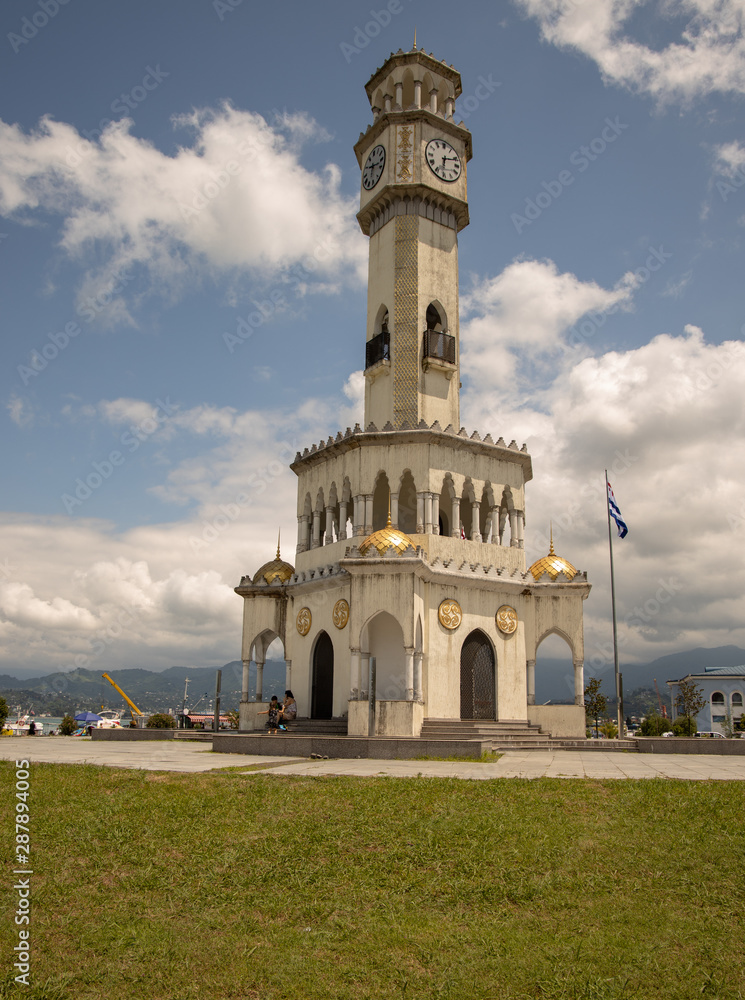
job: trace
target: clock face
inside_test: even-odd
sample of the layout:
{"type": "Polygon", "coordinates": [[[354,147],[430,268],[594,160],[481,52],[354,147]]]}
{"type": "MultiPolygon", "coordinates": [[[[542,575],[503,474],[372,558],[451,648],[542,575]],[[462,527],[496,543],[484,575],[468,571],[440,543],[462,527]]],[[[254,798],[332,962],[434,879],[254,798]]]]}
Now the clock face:
{"type": "Polygon", "coordinates": [[[362,172],[362,182],[365,190],[371,190],[378,182],[382,174],[386,160],[386,153],[385,148],[381,145],[377,145],[372,150],[368,156],[362,172]]]}
{"type": "Polygon", "coordinates": [[[454,148],[447,142],[441,139],[433,139],[426,145],[426,160],[433,173],[442,180],[448,182],[456,181],[461,175],[461,160],[454,148]]]}

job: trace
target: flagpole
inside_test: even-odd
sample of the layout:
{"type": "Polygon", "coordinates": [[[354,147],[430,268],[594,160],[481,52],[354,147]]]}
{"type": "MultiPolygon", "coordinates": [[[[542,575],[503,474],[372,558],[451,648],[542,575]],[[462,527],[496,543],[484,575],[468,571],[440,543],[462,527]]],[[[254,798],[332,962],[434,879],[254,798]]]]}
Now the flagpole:
{"type": "Polygon", "coordinates": [[[617,632],[617,624],[615,594],[613,551],[611,522],[607,470],[605,470],[606,494],[606,503],[608,526],[610,563],[612,614],[613,632],[614,666],[614,675],[617,704],[617,717],[618,739],[622,738],[623,732],[623,711],[619,667],[617,632]]]}

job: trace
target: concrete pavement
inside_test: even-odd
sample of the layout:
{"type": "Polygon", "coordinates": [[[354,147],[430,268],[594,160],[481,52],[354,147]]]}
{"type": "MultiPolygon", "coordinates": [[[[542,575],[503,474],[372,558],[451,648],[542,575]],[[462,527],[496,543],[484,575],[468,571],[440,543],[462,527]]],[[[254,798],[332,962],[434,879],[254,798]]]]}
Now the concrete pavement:
{"type": "Polygon", "coordinates": [[[44,737],[9,737],[0,739],[0,759],[12,760],[25,758],[32,762],[85,763],[115,767],[192,773],[229,768],[254,768],[244,773],[261,773],[282,776],[340,775],[410,777],[445,777],[481,780],[496,778],[671,778],[693,780],[745,780],[745,757],[671,754],[640,754],[621,752],[548,750],[508,751],[496,762],[389,760],[352,759],[322,760],[213,753],[202,743],[161,741],[129,743],[93,742],[86,738],[44,737]]]}

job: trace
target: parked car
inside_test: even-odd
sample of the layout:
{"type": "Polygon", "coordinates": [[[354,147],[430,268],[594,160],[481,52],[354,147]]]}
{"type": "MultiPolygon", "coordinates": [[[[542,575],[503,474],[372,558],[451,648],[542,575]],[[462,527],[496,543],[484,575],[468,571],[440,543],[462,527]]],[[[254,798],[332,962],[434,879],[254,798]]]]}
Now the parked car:
{"type": "Polygon", "coordinates": [[[695,737],[708,738],[720,738],[725,739],[724,735],[718,732],[710,731],[697,731],[694,735],[695,737]]]}

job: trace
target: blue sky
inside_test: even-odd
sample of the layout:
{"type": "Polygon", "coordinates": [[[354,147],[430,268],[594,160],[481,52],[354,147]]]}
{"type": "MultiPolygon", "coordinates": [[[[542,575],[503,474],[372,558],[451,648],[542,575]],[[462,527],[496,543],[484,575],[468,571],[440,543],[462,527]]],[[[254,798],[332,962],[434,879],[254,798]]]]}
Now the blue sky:
{"type": "Polygon", "coordinates": [[[414,42],[461,71],[464,91],[455,111],[474,134],[468,181],[471,224],[460,236],[462,417],[467,428],[528,442],[536,476],[528,491],[526,541],[530,562],[546,553],[548,518],[554,518],[556,549],[589,574],[595,588],[586,605],[587,661],[602,670],[608,664],[609,608],[603,469],[607,466],[631,533],[618,547],[617,570],[623,658],[639,662],[695,645],[745,644],[742,550],[745,515],[743,458],[745,142],[743,5],[733,1],[611,4],[610,0],[517,0],[513,3],[392,1],[386,6],[349,2],[258,6],[249,0],[100,4],[87,0],[24,0],[3,7],[0,35],[0,276],[4,470],[0,541],[0,672],[31,675],[72,667],[216,665],[239,656],[241,602],[231,587],[273,554],[278,527],[291,561],[295,543],[295,477],[286,466],[298,450],[360,419],[367,247],[355,221],[360,176],[351,147],[372,119],[363,84],[391,52],[414,42]]]}

